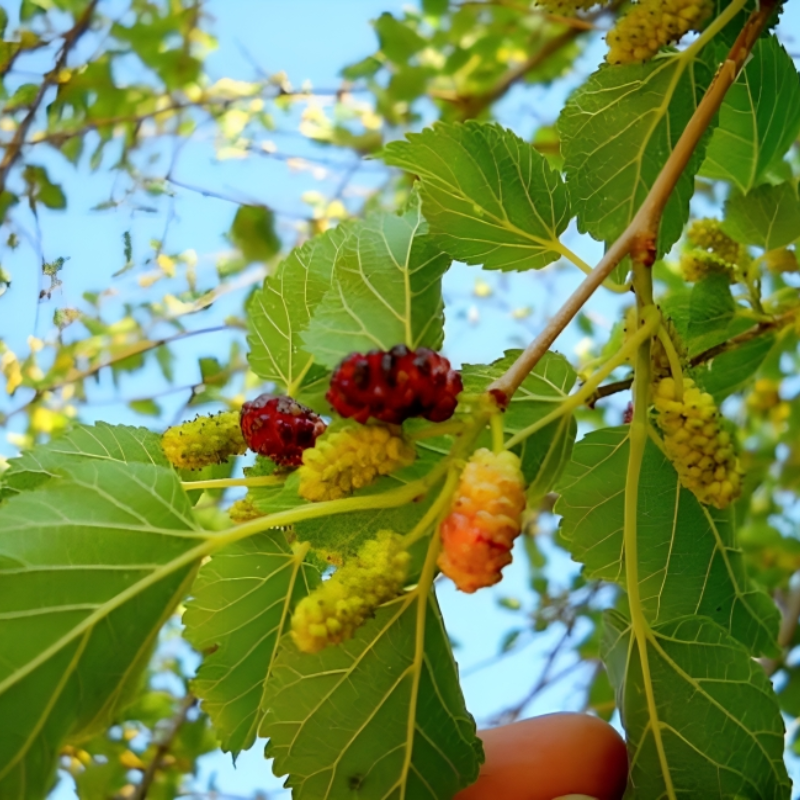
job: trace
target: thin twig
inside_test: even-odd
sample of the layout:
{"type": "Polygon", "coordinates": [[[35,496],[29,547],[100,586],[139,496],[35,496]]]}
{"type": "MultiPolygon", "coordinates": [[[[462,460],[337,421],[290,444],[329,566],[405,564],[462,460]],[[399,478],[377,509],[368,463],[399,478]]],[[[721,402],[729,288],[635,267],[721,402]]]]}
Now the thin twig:
{"type": "Polygon", "coordinates": [[[66,67],[69,53],[89,27],[95,10],[100,0],[91,0],[72,28],[63,35],[63,44],[56,59],[53,69],[44,75],[37,93],[30,105],[29,110],[21,122],[6,150],[0,165],[0,194],[5,190],[7,178],[11,169],[19,157],[28,131],[48,90],[58,82],[60,74],[66,67]]]}
{"type": "Polygon", "coordinates": [[[134,792],[132,800],[145,800],[148,792],[165,757],[171,748],[175,739],[186,720],[189,711],[197,702],[197,698],[188,693],[182,700],[178,710],[165,735],[158,744],[156,751],[134,792]]]}
{"type": "MultiPolygon", "coordinates": [[[[791,644],[800,621],[800,582],[790,590],[782,609],[782,618],[777,640],[778,646],[785,651],[791,644]]],[[[772,675],[784,664],[785,654],[777,658],[764,658],[758,659],[768,676],[772,675]]]]}
{"type": "MultiPolygon", "coordinates": [[[[690,367],[696,367],[709,362],[721,354],[735,350],[767,333],[782,329],[792,322],[800,312],[800,306],[770,320],[763,321],[751,328],[735,336],[692,357],[689,362],[690,367]]],[[[592,408],[598,400],[628,389],[632,386],[632,378],[627,378],[600,387],[587,401],[586,405],[592,408]]]]}
{"type": "MultiPolygon", "coordinates": [[[[476,118],[487,108],[506,95],[511,88],[557,53],[581,36],[594,29],[594,22],[603,15],[612,11],[621,4],[621,0],[615,0],[609,6],[601,8],[589,15],[578,24],[572,26],[562,33],[550,39],[528,57],[525,61],[509,70],[500,77],[493,87],[481,94],[473,95],[457,95],[442,93],[435,95],[439,99],[451,102],[461,109],[461,120],[476,118]]],[[[563,24],[566,18],[558,17],[554,19],[548,14],[548,20],[563,24]]]]}
{"type": "Polygon", "coordinates": [[[774,10],[777,0],[762,0],[759,9],[752,13],[689,121],[638,211],[627,227],[595,267],[551,319],[539,335],[518,358],[508,371],[488,388],[501,407],[506,407],[515,391],[548,350],[555,340],[624,257],[631,254],[635,260],[650,266],[655,258],[657,234],[662,214],[668,200],[696,148],[720,107],[728,90],[734,83],[751,50],[774,10]]]}

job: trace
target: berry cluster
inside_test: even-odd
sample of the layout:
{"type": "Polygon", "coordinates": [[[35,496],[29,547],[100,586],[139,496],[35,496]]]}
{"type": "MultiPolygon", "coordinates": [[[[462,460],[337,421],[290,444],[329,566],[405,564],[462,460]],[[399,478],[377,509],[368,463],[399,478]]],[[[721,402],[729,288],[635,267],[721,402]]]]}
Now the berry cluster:
{"type": "Polygon", "coordinates": [[[727,275],[732,281],[737,267],[746,267],[750,258],[746,247],[740,244],[724,233],[718,220],[711,218],[704,218],[692,221],[686,233],[687,248],[682,252],[680,264],[684,279],[690,282],[697,282],[715,273],[727,275]]]}
{"type": "Polygon", "coordinates": [[[457,403],[457,396],[463,389],[460,374],[452,369],[447,359],[426,347],[412,351],[403,345],[398,345],[387,351],[374,350],[364,355],[358,353],[352,354],[342,361],[333,374],[327,399],[340,415],[364,423],[371,417],[386,423],[399,424],[411,417],[421,416],[430,421],[439,422],[449,419],[454,413],[457,403]]]}
{"type": "Polygon", "coordinates": [[[638,0],[625,15],[619,18],[615,26],[607,35],[608,50],[607,61],[612,64],[640,63],[649,60],[665,45],[676,42],[690,30],[699,30],[714,11],[714,0],[638,0]]]}
{"type": "Polygon", "coordinates": [[[239,427],[238,412],[232,411],[209,416],[198,416],[193,420],[168,428],[161,437],[162,448],[167,458],[175,467],[189,469],[200,469],[209,465],[222,463],[230,457],[243,454],[248,449],[239,427]]]}
{"type": "Polygon", "coordinates": [[[373,615],[378,606],[396,597],[401,591],[407,576],[409,557],[402,544],[402,537],[390,531],[380,531],[376,538],[365,543],[354,558],[349,560],[329,579],[323,582],[297,605],[291,620],[291,635],[298,648],[305,653],[315,653],[330,645],[337,644],[352,638],[357,628],[373,615]]]}
{"type": "Polygon", "coordinates": [[[673,378],[665,378],[656,384],[654,401],[659,425],[663,433],[666,452],[676,469],[682,485],[694,493],[699,501],[723,509],[739,496],[741,489],[741,475],[730,434],[721,428],[719,412],[711,395],[700,391],[691,379],[683,379],[684,390],[682,400],[676,399],[676,387],[673,378]]]}
{"type": "Polygon", "coordinates": [[[303,453],[307,448],[313,448],[317,438],[326,430],[326,424],[315,412],[289,397],[283,396],[274,397],[268,394],[262,394],[254,400],[243,404],[240,416],[241,432],[249,448],[259,454],[268,457],[281,466],[297,466],[302,463],[303,453]]]}
{"type": "Polygon", "coordinates": [[[368,425],[361,427],[351,427],[329,435],[318,441],[315,448],[306,450],[303,454],[303,464],[299,471],[300,476],[299,495],[312,502],[337,499],[373,482],[378,476],[388,474],[413,462],[415,458],[415,448],[400,434],[396,434],[383,425],[368,425]]]}
{"type": "Polygon", "coordinates": [[[511,548],[514,540],[521,530],[521,516],[525,506],[524,481],[518,456],[508,451],[496,454],[486,449],[480,449],[475,452],[463,471],[450,512],[439,527],[443,547],[437,562],[443,573],[452,579],[460,590],[469,593],[501,581],[501,569],[512,561],[511,548]]]}

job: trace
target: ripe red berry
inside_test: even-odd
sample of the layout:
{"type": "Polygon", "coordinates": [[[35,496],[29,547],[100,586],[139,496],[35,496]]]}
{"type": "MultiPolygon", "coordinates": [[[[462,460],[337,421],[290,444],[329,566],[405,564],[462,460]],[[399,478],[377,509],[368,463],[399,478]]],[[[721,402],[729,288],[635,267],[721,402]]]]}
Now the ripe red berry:
{"type": "Polygon", "coordinates": [[[410,417],[421,416],[433,422],[448,420],[454,413],[457,403],[457,396],[463,388],[460,374],[451,368],[449,361],[438,353],[424,347],[411,352],[405,345],[398,345],[387,351],[372,350],[366,354],[354,353],[342,361],[333,374],[327,398],[340,415],[364,423],[371,417],[386,423],[399,424],[410,417]]]}
{"type": "Polygon", "coordinates": [[[289,397],[283,396],[274,397],[268,394],[262,394],[253,401],[244,403],[241,410],[240,423],[242,434],[249,448],[283,466],[297,466],[301,464],[303,451],[314,446],[316,440],[326,429],[326,423],[313,411],[289,397]]]}

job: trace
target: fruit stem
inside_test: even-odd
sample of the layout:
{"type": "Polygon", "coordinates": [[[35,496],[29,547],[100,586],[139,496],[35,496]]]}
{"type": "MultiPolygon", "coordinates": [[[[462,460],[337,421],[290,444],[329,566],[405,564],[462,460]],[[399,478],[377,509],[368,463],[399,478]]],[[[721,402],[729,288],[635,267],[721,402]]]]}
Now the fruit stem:
{"type": "Polygon", "coordinates": [[[657,331],[658,338],[667,356],[669,363],[672,376],[675,384],[676,398],[679,402],[683,400],[684,385],[683,384],[683,373],[680,358],[669,334],[665,327],[662,324],[657,331]]]}
{"type": "Polygon", "coordinates": [[[451,469],[439,495],[424,515],[410,532],[403,537],[403,546],[407,549],[426,534],[430,528],[438,522],[438,518],[449,502],[455,490],[458,479],[458,470],[451,469]]]}
{"type": "Polygon", "coordinates": [[[187,491],[200,489],[207,490],[222,489],[234,487],[245,487],[252,488],[282,484],[287,476],[285,475],[271,475],[265,476],[238,478],[214,479],[194,481],[181,481],[182,488],[187,491]]]}
{"type": "Polygon", "coordinates": [[[654,306],[650,306],[643,311],[644,322],[622,348],[586,381],[579,391],[567,397],[557,408],[534,423],[520,431],[506,441],[505,448],[510,449],[555,420],[579,407],[594,393],[602,381],[629,358],[643,342],[649,339],[660,324],[661,319],[659,311],[654,306]]]}
{"type": "Polygon", "coordinates": [[[503,423],[503,417],[502,412],[496,412],[491,415],[490,421],[493,451],[496,455],[504,451],[504,439],[505,437],[503,423]]]}

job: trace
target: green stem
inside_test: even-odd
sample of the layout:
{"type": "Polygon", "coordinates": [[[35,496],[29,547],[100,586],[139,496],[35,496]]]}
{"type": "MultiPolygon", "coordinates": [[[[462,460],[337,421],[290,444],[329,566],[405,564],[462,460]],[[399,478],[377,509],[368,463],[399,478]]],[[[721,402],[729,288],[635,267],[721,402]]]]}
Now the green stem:
{"type": "Polygon", "coordinates": [[[403,545],[407,549],[426,534],[429,529],[433,526],[444,507],[448,504],[455,490],[458,479],[458,473],[451,469],[449,473],[446,481],[438,497],[415,527],[407,534],[403,538],[403,545]]]}
{"type": "Polygon", "coordinates": [[[676,399],[682,402],[684,389],[683,380],[683,373],[680,358],[672,340],[668,332],[662,324],[658,329],[657,335],[666,354],[669,362],[671,373],[675,383],[676,393],[676,399]]]}
{"type": "Polygon", "coordinates": [[[286,392],[289,397],[295,397],[299,390],[308,372],[314,363],[314,358],[311,357],[300,372],[287,386],[286,392]]]}
{"type": "Polygon", "coordinates": [[[695,41],[680,54],[680,57],[689,60],[694,59],[701,50],[744,8],[748,0],[734,0],[725,9],[702,33],[695,41]]]}
{"type": "Polygon", "coordinates": [[[493,453],[498,454],[504,450],[504,432],[502,412],[496,412],[491,415],[490,422],[492,438],[493,453]]]}
{"type": "Polygon", "coordinates": [[[416,441],[448,435],[457,435],[465,431],[469,424],[462,420],[451,420],[447,422],[429,425],[419,430],[409,434],[408,438],[412,441],[416,441]]]}
{"type": "Polygon", "coordinates": [[[597,388],[613,371],[627,360],[630,356],[643,342],[648,341],[661,322],[661,314],[655,306],[650,306],[642,312],[645,317],[644,323],[613,357],[607,361],[605,365],[591,376],[583,385],[579,391],[565,399],[556,409],[517,433],[505,443],[505,448],[510,449],[555,420],[577,408],[593,395],[597,388]]]}
{"type": "MultiPolygon", "coordinates": [[[[623,540],[624,546],[625,580],[630,612],[632,635],[639,654],[642,678],[650,721],[650,727],[664,780],[666,796],[669,800],[677,800],[664,746],[649,666],[648,640],[651,636],[650,628],[643,612],[639,581],[637,516],[638,518],[638,494],[641,470],[648,434],[648,415],[651,369],[650,336],[640,343],[636,356],[633,390],[634,413],[630,426],[630,445],[625,487],[623,540]]],[[[634,285],[636,289],[640,316],[646,316],[652,305],[652,276],[650,268],[634,263],[634,285]]]]}
{"type": "Polygon", "coordinates": [[[247,478],[238,478],[214,479],[195,481],[189,481],[181,482],[182,488],[187,491],[198,489],[210,490],[234,487],[245,487],[252,488],[282,484],[286,480],[286,475],[278,476],[274,475],[247,478]]]}
{"type": "MultiPolygon", "coordinates": [[[[582,259],[568,247],[558,240],[558,246],[553,248],[565,258],[580,269],[583,273],[589,275],[592,271],[592,267],[582,259]]],[[[617,293],[626,293],[630,291],[630,284],[619,284],[607,278],[601,283],[605,288],[617,293]]]]}

